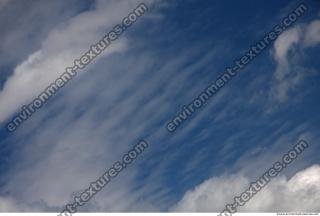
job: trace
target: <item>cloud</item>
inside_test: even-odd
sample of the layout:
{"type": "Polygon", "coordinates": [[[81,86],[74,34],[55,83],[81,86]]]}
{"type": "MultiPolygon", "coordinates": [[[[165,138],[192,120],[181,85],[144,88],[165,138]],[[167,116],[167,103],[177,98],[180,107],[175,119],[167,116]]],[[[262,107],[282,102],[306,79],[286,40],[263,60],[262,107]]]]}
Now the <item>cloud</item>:
{"type": "Polygon", "coordinates": [[[20,208],[19,208],[17,204],[12,198],[6,197],[0,197],[0,212],[15,212],[19,211],[20,208]]]}
{"type": "Polygon", "coordinates": [[[277,62],[277,66],[276,70],[274,74],[273,87],[271,91],[271,97],[276,100],[280,102],[284,102],[288,99],[288,95],[289,91],[301,81],[303,76],[302,77],[301,71],[294,71],[294,65],[290,60],[289,64],[288,55],[290,51],[294,50],[294,46],[299,42],[301,37],[302,31],[299,27],[295,27],[288,30],[281,35],[279,37],[275,42],[274,47],[274,52],[273,59],[277,62]]]}
{"type": "Polygon", "coordinates": [[[286,102],[289,98],[290,93],[295,90],[308,74],[308,71],[311,69],[307,66],[302,66],[301,58],[304,54],[304,49],[317,45],[320,41],[320,20],[316,20],[306,25],[298,25],[295,27],[289,29],[279,36],[277,40],[275,41],[273,49],[273,58],[276,62],[276,68],[272,82],[271,89],[269,93],[270,100],[273,102],[280,103],[286,102]]]}
{"type": "Polygon", "coordinates": [[[289,51],[293,48],[293,46],[299,42],[301,35],[301,30],[299,27],[295,27],[288,30],[281,35],[279,37],[275,42],[274,47],[275,51],[274,54],[274,58],[277,62],[278,63],[276,73],[275,75],[277,80],[282,80],[287,74],[289,72],[287,56],[289,51]]]}
{"type": "MultiPolygon", "coordinates": [[[[147,125],[143,123],[147,117],[149,125],[161,115],[160,100],[147,100],[154,91],[149,88],[155,85],[155,78],[159,84],[159,74],[143,84],[139,83],[141,76],[148,74],[152,60],[146,53],[141,52],[130,54],[126,53],[127,39],[123,34],[114,44],[89,67],[90,74],[85,73],[67,87],[71,91],[64,90],[59,96],[54,98],[54,103],[40,110],[13,135],[6,144],[12,144],[19,149],[13,157],[9,171],[2,175],[2,179],[5,183],[1,188],[0,195],[7,195],[0,200],[3,204],[0,211],[58,211],[78,192],[87,187],[89,183],[97,178],[112,164],[120,158],[141,135],[143,131],[147,130],[147,125]],[[151,112],[156,106],[159,111],[158,115],[151,112]],[[100,61],[105,58],[109,57],[108,61],[100,61]],[[128,116],[133,116],[128,123],[128,116]],[[129,86],[130,92],[126,92],[129,86]]],[[[66,21],[51,31],[43,42],[41,49],[31,55],[15,68],[14,74],[7,80],[0,94],[1,120],[5,120],[23,103],[27,103],[49,83],[53,81],[67,66],[93,43],[98,40],[110,29],[140,3],[139,1],[97,1],[94,9],[84,12],[66,21]]],[[[125,171],[125,178],[112,182],[112,187],[107,188],[97,195],[99,202],[95,198],[84,208],[99,211],[122,211],[136,208],[145,209],[155,209],[156,207],[144,202],[144,206],[136,201],[140,193],[136,193],[129,196],[134,185],[134,177],[139,168],[132,168],[125,171]]],[[[154,1],[147,1],[150,5],[154,1]]]]}
{"type": "Polygon", "coordinates": [[[9,0],[1,0],[0,3],[0,10],[1,10],[8,4],[9,0]]]}
{"type": "Polygon", "coordinates": [[[303,44],[304,42],[304,46],[309,47],[317,45],[320,41],[320,20],[316,20],[307,26],[306,32],[305,34],[303,44]]]}
{"type": "MultiPolygon", "coordinates": [[[[247,203],[243,207],[239,208],[239,212],[277,212],[281,211],[290,212],[300,211],[316,212],[320,211],[320,165],[317,164],[298,172],[289,179],[282,175],[274,179],[261,191],[257,194],[247,203]]],[[[251,180],[241,174],[236,174],[234,175],[230,175],[218,177],[214,177],[195,187],[195,189],[186,192],[182,199],[172,208],[172,211],[187,212],[211,212],[209,211],[219,212],[223,210],[226,204],[233,202],[233,197],[237,196],[247,189],[247,188],[251,180]]]]}
{"type": "MultiPolygon", "coordinates": [[[[81,54],[85,52],[89,49],[90,45],[96,42],[102,38],[104,34],[120,21],[133,9],[140,3],[136,1],[127,2],[123,1],[108,1],[107,3],[102,1],[97,1],[94,9],[81,13],[62,23],[50,31],[42,43],[41,48],[34,53],[30,54],[28,58],[15,68],[13,73],[4,84],[3,88],[0,93],[0,123],[4,122],[16,111],[20,109],[22,105],[31,103],[33,99],[61,74],[62,74],[67,66],[72,66],[74,58],[79,58],[81,54]]],[[[125,35],[115,42],[99,57],[120,51],[125,49],[126,45],[125,35]]]]}
{"type": "MultiPolygon", "coordinates": [[[[35,202],[32,204],[27,205],[24,203],[19,202],[13,198],[12,197],[4,196],[0,196],[0,212],[32,212],[39,211],[39,209],[45,209],[50,210],[50,209],[43,201],[35,202]]],[[[52,211],[54,210],[52,209],[51,209],[52,211]]]]}
{"type": "MultiPolygon", "coordinates": [[[[45,38],[46,38],[50,31],[62,22],[71,18],[85,8],[84,4],[78,0],[62,1],[46,1],[48,0],[40,1],[39,0],[33,1],[25,0],[24,2],[13,0],[8,1],[2,0],[2,4],[6,3],[4,8],[1,9],[0,18],[0,24],[1,32],[0,39],[2,42],[0,46],[1,51],[0,54],[1,80],[6,80],[13,72],[15,66],[23,62],[27,57],[41,48],[41,44],[45,38]]],[[[3,83],[1,81],[1,90],[3,83]]]]}
{"type": "MultiPolygon", "coordinates": [[[[178,54],[173,54],[177,58],[164,58],[156,55],[160,49],[148,49],[143,34],[131,39],[125,33],[113,46],[108,48],[109,55],[103,55],[88,67],[88,72],[81,75],[71,83],[56,97],[23,124],[9,139],[6,144],[17,150],[10,160],[10,169],[1,177],[4,184],[1,188],[0,194],[4,194],[15,203],[19,203],[20,211],[58,211],[78,193],[122,156],[137,139],[151,135],[160,139],[167,134],[165,130],[151,131],[159,127],[159,122],[172,111],[168,101],[176,103],[178,94],[183,94],[185,88],[189,88],[188,80],[194,72],[206,66],[213,54],[218,55],[219,53],[206,50],[205,55],[186,69],[192,57],[199,55],[199,50],[189,47],[178,54]]],[[[29,101],[33,94],[38,94],[46,83],[55,79],[58,73],[93,42],[99,39],[104,33],[137,5],[140,1],[100,1],[92,10],[84,12],[64,22],[49,33],[40,49],[15,68],[15,72],[6,83],[0,97],[2,120],[7,117],[24,101],[29,101]]],[[[142,186],[136,183],[137,173],[142,171],[137,160],[132,166],[119,175],[116,180],[93,198],[81,211],[158,211],[167,207],[166,188],[161,187],[151,178],[144,181],[142,186]],[[156,190],[162,191],[158,193],[149,193],[156,190]]],[[[151,174],[157,181],[162,173],[156,169],[151,174]]],[[[187,94],[195,94],[198,89],[188,89],[187,94]]],[[[156,19],[152,18],[150,22],[159,22],[159,15],[156,19]]],[[[148,13],[143,18],[148,26],[148,13]]],[[[163,147],[155,146],[151,149],[156,150],[163,147]]],[[[135,27],[139,28],[138,22],[135,27]]]]}
{"type": "MultiPolygon", "coordinates": [[[[152,20],[147,13],[143,18],[142,25],[137,24],[137,29],[142,30],[136,38],[135,27],[129,32],[121,36],[103,55],[87,68],[87,72],[80,75],[45,106],[23,124],[16,133],[10,135],[4,144],[13,149],[13,156],[10,156],[8,170],[1,175],[0,202],[0,211],[57,211],[103,172],[126,152],[135,141],[143,136],[150,142],[152,155],[147,151],[142,160],[138,160],[80,210],[89,211],[164,211],[172,204],[176,197],[175,190],[169,170],[173,170],[181,185],[180,177],[189,174],[195,178],[202,179],[192,171],[199,166],[205,171],[203,164],[213,157],[207,148],[210,144],[203,146],[196,156],[186,158],[189,162],[182,171],[176,172],[176,163],[195,143],[183,141],[183,148],[180,147],[181,139],[190,138],[191,131],[202,125],[200,121],[212,117],[212,110],[217,104],[230,99],[222,92],[207,106],[206,110],[196,116],[170,140],[162,125],[180,106],[194,97],[215,75],[214,67],[220,63],[221,50],[225,50],[225,44],[219,49],[215,46],[209,49],[206,40],[200,47],[198,42],[181,50],[175,46],[179,42],[170,38],[175,34],[181,38],[187,33],[179,30],[175,24],[171,27],[166,23],[148,23],[143,21],[156,22],[161,21],[154,10],[152,20]],[[154,47],[160,40],[172,42],[173,46],[154,47]],[[172,31],[168,34],[163,34],[163,29],[168,29],[177,29],[179,33],[172,31]],[[198,71],[209,71],[198,76],[198,71]],[[148,41],[146,37],[151,38],[152,42],[148,41]],[[150,34],[153,30],[158,34],[150,34]]],[[[140,2],[136,1],[99,1],[87,10],[64,21],[47,33],[37,50],[33,52],[18,65],[0,93],[0,122],[9,117],[21,104],[29,102],[69,64],[107,31],[140,2]]],[[[235,175],[221,177],[213,181],[223,188],[224,181],[237,185],[240,190],[248,181],[247,177],[235,175]]],[[[202,141],[215,143],[207,134],[213,134],[210,129],[204,134],[197,134],[202,141]]],[[[189,185],[193,186],[194,182],[190,180],[189,185]]],[[[204,188],[200,193],[206,193],[204,188]]]]}

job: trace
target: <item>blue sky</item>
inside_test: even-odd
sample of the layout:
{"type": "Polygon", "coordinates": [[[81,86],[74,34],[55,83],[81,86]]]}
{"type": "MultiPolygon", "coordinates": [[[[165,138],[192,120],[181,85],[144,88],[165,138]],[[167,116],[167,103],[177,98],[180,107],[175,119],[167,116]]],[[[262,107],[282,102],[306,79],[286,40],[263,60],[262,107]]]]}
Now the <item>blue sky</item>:
{"type": "Polygon", "coordinates": [[[294,145],[300,139],[308,140],[310,147],[267,188],[254,198],[241,210],[246,211],[320,211],[320,198],[319,135],[320,120],[319,111],[320,105],[319,98],[320,6],[318,1],[304,1],[309,8],[296,24],[284,33],[201,109],[173,133],[166,131],[166,123],[180,111],[182,106],[188,104],[253,44],[257,42],[298,5],[300,1],[270,1],[266,4],[260,1],[170,1],[146,0],[150,10],[52,99],[13,133],[6,132],[6,124],[23,105],[29,103],[70,64],[138,5],[140,1],[84,1],[78,0],[62,1],[27,1],[3,0],[0,4],[0,125],[0,211],[59,211],[73,197],[99,176],[142,138],[148,140],[150,147],[141,157],[87,204],[80,211],[164,212],[171,211],[220,211],[233,197],[247,187],[247,183],[257,178],[294,145]],[[285,74],[284,79],[278,79],[279,74],[285,74]]]}

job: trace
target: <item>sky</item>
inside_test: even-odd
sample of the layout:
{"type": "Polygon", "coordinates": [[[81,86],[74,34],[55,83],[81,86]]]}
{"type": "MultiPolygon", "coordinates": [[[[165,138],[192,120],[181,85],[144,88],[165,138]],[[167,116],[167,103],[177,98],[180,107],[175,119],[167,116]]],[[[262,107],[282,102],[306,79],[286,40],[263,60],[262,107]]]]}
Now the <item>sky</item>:
{"type": "Polygon", "coordinates": [[[122,172],[107,186],[78,211],[88,212],[218,212],[237,195],[246,189],[250,183],[259,177],[302,138],[309,143],[309,147],[275,179],[239,210],[249,212],[306,211],[320,211],[320,114],[319,87],[320,77],[320,2],[315,0],[303,1],[309,9],[294,25],[287,29],[258,56],[193,115],[172,133],[166,130],[167,123],[223,72],[230,65],[268,32],[301,3],[300,1],[275,0],[267,2],[248,0],[243,1],[147,0],[143,1],[150,9],[101,54],[13,133],[7,131],[6,126],[23,105],[28,104],[82,54],[126,17],[142,1],[108,0],[55,0],[0,0],[0,212],[57,212],[98,177],[141,139],[147,140],[150,146],[138,159],[122,172]]]}

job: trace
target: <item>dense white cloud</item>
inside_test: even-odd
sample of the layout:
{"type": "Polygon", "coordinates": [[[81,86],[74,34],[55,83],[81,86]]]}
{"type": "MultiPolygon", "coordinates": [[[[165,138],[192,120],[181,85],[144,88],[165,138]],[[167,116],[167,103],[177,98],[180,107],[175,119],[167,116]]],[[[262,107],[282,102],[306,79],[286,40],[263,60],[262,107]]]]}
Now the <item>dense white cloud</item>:
{"type": "MultiPolygon", "coordinates": [[[[288,180],[285,176],[280,176],[274,179],[261,191],[257,194],[241,208],[239,208],[239,212],[262,212],[297,211],[317,212],[320,211],[320,165],[314,165],[306,169],[298,172],[288,180]]],[[[251,180],[240,174],[236,174],[228,176],[214,177],[208,180],[186,193],[176,206],[172,208],[172,211],[206,212],[212,211],[219,212],[223,210],[226,204],[233,202],[233,197],[238,196],[247,189],[247,188],[251,180]]]]}
{"type": "Polygon", "coordinates": [[[9,212],[20,211],[20,209],[17,204],[12,198],[4,197],[0,197],[0,211],[3,212],[9,212]]]}

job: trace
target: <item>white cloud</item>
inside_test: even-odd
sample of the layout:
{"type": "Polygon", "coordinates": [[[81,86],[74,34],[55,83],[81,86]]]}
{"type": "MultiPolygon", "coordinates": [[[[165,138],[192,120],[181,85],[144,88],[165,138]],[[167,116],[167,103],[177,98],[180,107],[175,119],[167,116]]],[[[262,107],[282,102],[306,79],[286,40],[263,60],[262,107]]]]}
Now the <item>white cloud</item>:
{"type": "MultiPolygon", "coordinates": [[[[186,69],[185,65],[196,52],[190,46],[175,58],[165,59],[154,56],[157,52],[145,48],[145,41],[137,38],[127,43],[132,38],[124,38],[124,34],[113,51],[108,48],[110,55],[103,56],[88,67],[89,71],[72,82],[49,106],[45,106],[23,124],[10,138],[9,143],[14,143],[17,154],[11,157],[20,159],[13,162],[3,178],[8,179],[0,192],[9,196],[14,203],[19,203],[20,211],[51,211],[60,209],[73,197],[72,193],[81,191],[100,175],[126,152],[135,141],[145,135],[169,113],[168,100],[176,102],[177,96],[186,86],[176,84],[186,82],[190,75],[203,66],[211,59],[209,54],[186,69]],[[138,47],[137,50],[127,49],[127,46],[138,47]],[[176,74],[176,70],[185,72],[176,74]]],[[[15,69],[15,73],[6,83],[5,89],[1,92],[0,101],[2,108],[2,119],[9,115],[21,103],[41,91],[40,87],[53,80],[59,72],[93,42],[99,39],[104,33],[137,5],[140,1],[101,1],[97,9],[78,15],[51,31],[39,51],[33,54],[15,69]],[[4,101],[5,96],[12,97],[4,101]],[[86,28],[91,30],[86,33],[86,28]]],[[[159,172],[155,169],[142,186],[137,187],[135,178],[140,169],[137,163],[133,164],[113,182],[85,205],[84,209],[94,211],[156,211],[167,208],[166,189],[162,187],[160,193],[149,193],[160,187],[152,178],[159,179],[159,172]]],[[[168,133],[161,128],[152,136],[159,138],[168,133]]],[[[187,92],[195,94],[196,88],[187,92]]],[[[152,18],[149,22],[160,21],[152,18]]],[[[148,19],[148,13],[142,19],[148,19]]]]}
{"type": "Polygon", "coordinates": [[[284,102],[288,99],[288,95],[289,91],[297,85],[301,81],[303,77],[301,73],[302,71],[295,71],[294,67],[291,61],[288,60],[288,55],[289,51],[294,50],[294,45],[298,44],[300,40],[302,31],[299,27],[295,27],[288,30],[281,35],[279,37],[275,42],[274,47],[274,53],[273,57],[277,63],[277,67],[274,75],[273,86],[270,94],[272,99],[275,99],[280,102],[284,102]]]}
{"type": "Polygon", "coordinates": [[[214,211],[216,212],[223,209],[223,206],[232,198],[234,193],[242,192],[243,188],[250,182],[244,176],[238,175],[232,175],[230,176],[225,176],[212,178],[197,186],[196,186],[194,190],[187,191],[181,200],[172,209],[172,211],[193,212],[207,212],[214,211]]]}
{"type": "MultiPolygon", "coordinates": [[[[243,207],[239,208],[239,212],[270,212],[287,211],[285,212],[297,211],[318,212],[320,208],[320,165],[314,165],[306,169],[298,172],[288,180],[285,176],[280,176],[274,179],[261,191],[257,194],[249,201],[243,207]]],[[[247,189],[247,188],[251,180],[240,174],[226,176],[214,177],[197,186],[194,190],[189,190],[171,211],[196,212],[208,212],[210,211],[219,212],[224,209],[226,204],[233,202],[233,197],[237,196],[247,189]]]]}
{"type": "MultiPolygon", "coordinates": [[[[146,128],[144,121],[148,113],[149,124],[161,114],[160,101],[156,100],[144,103],[143,107],[140,100],[152,93],[150,86],[155,86],[155,80],[151,79],[145,82],[143,86],[138,82],[141,74],[147,75],[146,69],[151,65],[149,57],[144,53],[115,58],[111,54],[125,54],[126,38],[124,34],[106,52],[113,57],[111,61],[96,61],[89,68],[94,68],[82,83],[76,81],[68,88],[75,88],[71,91],[64,91],[61,97],[56,97],[55,102],[39,111],[30,119],[11,137],[18,148],[19,160],[9,165],[10,169],[3,178],[9,179],[1,189],[1,193],[9,195],[0,199],[1,211],[50,211],[60,209],[73,197],[72,193],[84,189],[125,153],[135,141],[140,138],[146,128]],[[131,120],[137,124],[123,124],[131,114],[131,120]],[[56,117],[45,123],[52,113],[57,113],[56,117]],[[129,85],[131,90],[127,96],[123,96],[129,85]],[[156,107],[160,110],[158,114],[150,113],[156,107]],[[86,110],[78,116],[74,115],[81,110],[86,110]],[[113,102],[119,100],[117,104],[113,102]]],[[[51,82],[82,52],[87,50],[90,44],[98,40],[110,29],[140,3],[139,1],[98,1],[96,9],[81,13],[52,30],[44,42],[40,50],[33,54],[16,68],[14,74],[9,78],[0,94],[0,120],[4,120],[18,108],[20,104],[28,102],[44,88],[47,84],[51,82]]],[[[84,207],[89,209],[111,211],[122,211],[134,208],[145,209],[155,209],[152,205],[144,202],[145,206],[135,203],[139,193],[131,194],[132,187],[137,169],[132,168],[125,171],[125,177],[112,182],[112,187],[108,187],[99,193],[99,201],[93,199],[84,207]]],[[[159,84],[159,73],[155,78],[159,84]]],[[[105,59],[105,53],[100,59],[105,59]]],[[[81,80],[82,76],[76,79],[81,80]]]]}
{"type": "Polygon", "coordinates": [[[307,26],[306,33],[304,37],[304,44],[306,47],[313,46],[317,45],[320,41],[320,20],[316,20],[307,26]]]}
{"type": "Polygon", "coordinates": [[[9,0],[0,0],[0,11],[2,9],[8,4],[9,0]]]}
{"type": "MultiPolygon", "coordinates": [[[[98,1],[94,10],[87,11],[80,14],[59,25],[51,31],[43,42],[41,49],[34,53],[27,59],[15,68],[13,75],[9,77],[0,93],[0,123],[6,120],[16,111],[20,109],[23,104],[29,104],[37,96],[52,82],[61,74],[62,74],[67,66],[72,66],[74,58],[79,58],[81,54],[87,51],[91,45],[101,39],[107,32],[132,10],[139,4],[139,1],[110,1],[106,2],[102,1],[98,1]]],[[[123,36],[107,48],[101,56],[116,52],[125,49],[126,45],[125,35],[121,35],[123,36]]]]}
{"type": "Polygon", "coordinates": [[[290,29],[286,31],[276,40],[274,44],[274,48],[273,57],[276,62],[277,66],[275,71],[271,89],[269,93],[270,99],[273,102],[281,103],[286,102],[289,98],[290,92],[294,90],[303,80],[306,77],[309,70],[308,67],[301,67],[299,60],[303,54],[304,49],[317,45],[320,41],[320,20],[316,20],[304,26],[299,25],[290,29]]]}
{"type": "Polygon", "coordinates": [[[4,197],[0,197],[0,212],[10,212],[19,211],[19,208],[17,204],[12,198],[4,197]]]}
{"type": "Polygon", "coordinates": [[[39,209],[48,209],[48,208],[43,201],[40,201],[31,205],[26,205],[23,203],[19,202],[13,198],[12,197],[8,197],[0,196],[0,212],[32,212],[39,211],[39,209]]]}
{"type": "MultiPolygon", "coordinates": [[[[192,67],[184,68],[184,64],[191,61],[190,55],[195,52],[191,48],[174,58],[162,62],[164,56],[153,56],[153,52],[136,51],[130,54],[123,51],[132,43],[127,43],[123,34],[112,51],[109,47],[110,56],[108,60],[102,56],[91,67],[90,74],[85,74],[83,79],[73,85],[52,103],[41,110],[24,124],[11,138],[9,144],[14,143],[17,150],[17,158],[4,178],[9,179],[1,189],[10,197],[1,198],[0,203],[8,209],[0,209],[0,211],[45,211],[62,207],[72,197],[71,193],[85,188],[126,151],[134,141],[149,132],[152,124],[157,123],[168,113],[173,112],[168,104],[170,100],[175,101],[182,98],[176,96],[182,91],[189,76],[212,60],[211,56],[207,56],[203,62],[196,62],[192,67]],[[161,65],[156,70],[153,65],[161,65]],[[113,55],[118,51],[121,55],[113,55]],[[177,75],[176,71],[184,71],[177,75]]],[[[136,1],[117,1],[99,1],[97,8],[74,17],[51,31],[40,49],[17,67],[13,76],[6,82],[5,87],[0,94],[0,122],[7,118],[21,104],[28,102],[44,88],[47,83],[55,79],[71,61],[102,35],[140,2],[136,1]]],[[[135,164],[129,169],[120,174],[119,177],[87,204],[85,208],[96,211],[158,211],[167,193],[165,186],[160,188],[158,183],[175,156],[173,154],[170,159],[159,156],[159,163],[142,186],[135,185],[136,175],[139,169],[135,164]],[[146,193],[153,198],[154,203],[145,197],[146,193]],[[156,189],[160,189],[155,193],[148,193],[156,189]]],[[[227,181],[241,189],[248,180],[244,176],[240,182],[235,176],[227,181]]],[[[195,88],[188,88],[186,98],[190,98],[197,93],[195,88]]],[[[151,134],[153,139],[162,137],[166,130],[151,134]]],[[[213,181],[222,186],[224,178],[213,181]]],[[[196,117],[187,129],[197,123],[196,117]]],[[[134,41],[132,45],[136,46],[142,41],[134,41]]],[[[198,118],[208,113],[203,112],[198,118]]]]}
{"type": "Polygon", "coordinates": [[[275,50],[274,57],[278,64],[275,76],[277,80],[282,80],[287,74],[289,72],[287,56],[289,51],[293,48],[293,46],[299,42],[301,35],[301,30],[299,27],[295,27],[288,30],[281,35],[279,37],[275,42],[274,47],[275,50]]]}

